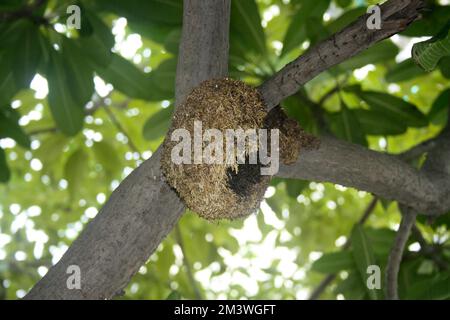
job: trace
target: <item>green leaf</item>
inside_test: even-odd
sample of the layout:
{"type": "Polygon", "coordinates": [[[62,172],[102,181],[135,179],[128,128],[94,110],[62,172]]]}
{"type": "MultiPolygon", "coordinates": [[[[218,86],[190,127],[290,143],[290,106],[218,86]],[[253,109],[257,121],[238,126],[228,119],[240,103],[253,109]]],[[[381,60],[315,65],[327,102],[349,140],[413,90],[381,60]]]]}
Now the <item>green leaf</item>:
{"type": "Polygon", "coordinates": [[[339,7],[344,8],[348,7],[352,2],[352,0],[336,0],[336,3],[339,7]]]}
{"type": "Polygon", "coordinates": [[[356,268],[352,254],[350,251],[340,251],[338,252],[326,253],[312,264],[311,270],[327,274],[331,274],[336,273],[343,270],[351,270],[356,268]]]}
{"type": "Polygon", "coordinates": [[[337,286],[334,293],[339,293],[344,295],[347,300],[363,300],[366,295],[366,290],[365,285],[361,282],[360,275],[356,272],[350,272],[346,279],[342,280],[337,286]]]}
{"type": "Polygon", "coordinates": [[[446,56],[441,59],[439,63],[439,66],[442,76],[448,79],[450,79],[450,56],[446,56]]]}
{"type": "Polygon", "coordinates": [[[131,30],[138,33],[144,37],[152,40],[163,45],[171,32],[175,30],[179,30],[180,26],[162,25],[164,24],[153,23],[147,20],[145,21],[141,21],[129,20],[128,25],[131,30]]]}
{"type": "Polygon", "coordinates": [[[152,95],[152,87],[148,76],[139,69],[131,62],[124,58],[116,54],[114,54],[111,62],[107,68],[99,68],[97,71],[101,78],[110,83],[118,90],[130,97],[141,99],[151,99],[152,95]]]}
{"type": "Polygon", "coordinates": [[[17,46],[18,42],[23,40],[22,37],[25,31],[32,26],[31,21],[26,19],[19,19],[12,22],[8,22],[0,25],[0,36],[2,40],[2,46],[0,47],[0,51],[2,51],[13,47],[14,48],[17,46]]]}
{"type": "Polygon", "coordinates": [[[330,35],[327,28],[323,25],[323,20],[322,16],[318,17],[312,17],[308,18],[305,26],[307,35],[310,41],[310,46],[315,44],[325,39],[330,35]]]}
{"type": "Polygon", "coordinates": [[[66,68],[63,57],[60,52],[53,51],[51,54],[51,62],[48,66],[47,73],[47,78],[49,87],[48,102],[54,119],[59,130],[68,135],[74,135],[80,131],[83,125],[84,115],[84,105],[80,105],[73,99],[70,88],[72,79],[67,78],[66,68]]]}
{"type": "Polygon", "coordinates": [[[450,107],[450,89],[447,89],[440,93],[433,103],[431,108],[428,114],[428,117],[431,122],[435,124],[443,124],[446,122],[447,118],[448,111],[450,107]]]}
{"type": "Polygon", "coordinates": [[[304,180],[293,179],[289,179],[285,181],[286,185],[286,190],[289,196],[296,199],[309,184],[309,182],[304,180]]]}
{"type": "Polygon", "coordinates": [[[405,125],[413,127],[423,127],[428,125],[428,122],[424,114],[419,111],[416,106],[399,98],[386,93],[367,91],[354,92],[358,96],[370,106],[370,109],[381,113],[392,120],[405,125]]]}
{"type": "Polygon", "coordinates": [[[340,112],[335,113],[327,114],[326,118],[329,126],[334,134],[338,137],[342,139],[350,142],[359,144],[363,145],[367,145],[365,134],[359,121],[353,110],[349,109],[342,101],[341,104],[342,107],[340,112]]]}
{"type": "Polygon", "coordinates": [[[173,105],[169,106],[171,107],[165,108],[160,110],[154,114],[148,119],[144,125],[143,130],[143,135],[146,140],[154,140],[160,138],[165,135],[170,123],[170,118],[173,111],[173,105]]]}
{"type": "Polygon", "coordinates": [[[438,227],[442,225],[445,225],[447,229],[450,229],[450,211],[445,214],[443,214],[439,216],[436,218],[435,219],[432,224],[433,227],[438,227]]]}
{"type": "Polygon", "coordinates": [[[30,20],[23,30],[21,30],[20,37],[17,44],[14,47],[14,56],[12,68],[14,71],[15,80],[19,88],[27,87],[36,73],[36,70],[41,58],[41,47],[39,38],[41,37],[39,30],[30,20]]]}
{"type": "Polygon", "coordinates": [[[106,141],[101,141],[93,144],[92,149],[94,153],[96,159],[98,163],[102,165],[108,176],[112,176],[120,170],[122,166],[120,158],[117,151],[112,144],[106,141]]]}
{"type": "Polygon", "coordinates": [[[366,287],[366,283],[368,275],[367,272],[367,268],[372,265],[376,265],[374,253],[369,239],[361,225],[356,224],[352,231],[351,240],[351,245],[353,250],[353,254],[354,260],[360,274],[362,283],[366,288],[369,295],[372,300],[378,300],[378,293],[376,289],[372,290],[366,287]]]}
{"type": "Polygon", "coordinates": [[[55,168],[54,164],[58,162],[62,157],[65,146],[68,144],[69,140],[65,135],[57,133],[51,135],[47,138],[42,140],[40,146],[34,153],[35,156],[42,161],[44,168],[49,171],[55,168]]]}
{"type": "Polygon", "coordinates": [[[181,300],[181,294],[177,291],[173,291],[167,296],[166,300],[181,300]]]}
{"type": "Polygon", "coordinates": [[[411,299],[418,300],[416,299],[437,300],[444,300],[450,298],[450,274],[444,273],[436,276],[432,279],[423,280],[412,285],[409,289],[407,293],[407,299],[411,299]]]}
{"type": "Polygon", "coordinates": [[[69,192],[72,198],[80,192],[84,180],[87,176],[88,170],[88,154],[84,150],[80,148],[71,154],[68,159],[65,165],[64,170],[64,177],[68,182],[68,186],[69,192]]]}
{"type": "Polygon", "coordinates": [[[395,58],[399,50],[397,46],[390,41],[383,41],[360,53],[354,57],[330,69],[330,73],[337,75],[343,72],[347,71],[351,71],[355,69],[363,67],[369,64],[374,64],[391,60],[395,58]]]}
{"type": "Polygon", "coordinates": [[[408,127],[403,123],[391,118],[387,117],[383,112],[371,110],[357,109],[353,110],[353,112],[358,119],[365,133],[369,135],[397,135],[405,133],[408,127]]]}
{"type": "Polygon", "coordinates": [[[231,52],[235,51],[235,47],[242,47],[246,50],[240,53],[244,54],[248,51],[258,54],[263,55],[266,53],[266,39],[264,30],[261,24],[261,20],[257,4],[256,4],[255,0],[232,0],[231,5],[230,32],[230,40],[231,52]]]}
{"type": "Polygon", "coordinates": [[[84,56],[83,53],[73,41],[67,38],[64,38],[62,44],[62,56],[63,54],[66,77],[70,80],[71,84],[69,88],[73,99],[78,105],[83,106],[90,100],[94,92],[93,71],[84,56]]]}
{"type": "Polygon", "coordinates": [[[382,256],[387,259],[387,257],[392,247],[396,234],[396,232],[390,229],[386,228],[365,228],[364,230],[369,240],[374,253],[377,257],[382,256]]]}
{"type": "Polygon", "coordinates": [[[173,263],[174,263],[175,259],[174,253],[172,249],[172,246],[167,245],[166,244],[161,252],[160,250],[157,254],[157,260],[154,264],[157,273],[160,278],[164,279],[168,278],[169,274],[169,270],[173,263]]]}
{"type": "Polygon", "coordinates": [[[282,101],[283,108],[290,117],[297,120],[302,128],[306,131],[310,133],[316,134],[318,133],[318,129],[316,120],[312,110],[311,106],[301,103],[299,99],[295,96],[291,96],[282,101]]]}
{"type": "Polygon", "coordinates": [[[5,183],[9,181],[11,175],[6,159],[6,155],[5,151],[1,148],[0,149],[0,183],[5,183]]]}
{"type": "Polygon", "coordinates": [[[85,55],[96,65],[106,68],[111,61],[112,57],[111,49],[114,45],[115,41],[110,29],[101,19],[89,10],[83,10],[84,14],[83,19],[84,23],[81,30],[84,30],[79,38],[74,41],[82,55],[85,55]]]}
{"type": "Polygon", "coordinates": [[[400,82],[412,79],[425,74],[425,73],[421,68],[416,65],[412,59],[408,59],[396,65],[389,70],[385,76],[386,81],[391,82],[400,82]]]}
{"type": "Polygon", "coordinates": [[[26,148],[30,148],[30,140],[27,134],[23,131],[22,127],[18,123],[20,118],[20,114],[15,110],[11,108],[0,109],[0,138],[8,137],[14,139],[17,143],[26,148]]]}
{"type": "Polygon", "coordinates": [[[176,28],[178,29],[173,29],[167,36],[165,39],[164,44],[165,49],[169,52],[174,54],[178,54],[179,46],[181,35],[181,29],[176,28]]]}
{"type": "Polygon", "coordinates": [[[410,37],[433,36],[437,34],[448,22],[450,14],[450,6],[441,6],[433,4],[432,5],[431,0],[427,5],[428,10],[421,12],[422,18],[418,20],[413,23],[404,31],[400,34],[410,37]]]}
{"type": "Polygon", "coordinates": [[[182,21],[183,7],[183,2],[180,0],[148,0],[144,1],[140,0],[97,0],[96,3],[101,9],[111,11],[120,16],[124,16],[128,19],[134,21],[150,21],[158,23],[173,25],[180,25],[182,21]]]}
{"type": "Polygon", "coordinates": [[[327,29],[329,30],[329,33],[333,34],[340,31],[345,27],[356,20],[358,18],[366,13],[366,8],[362,7],[358,7],[350,10],[346,10],[343,14],[336,19],[331,22],[327,25],[327,29]]]}
{"type": "Polygon", "coordinates": [[[322,17],[324,13],[330,4],[330,0],[304,0],[301,4],[300,8],[295,14],[292,18],[288,29],[284,37],[282,55],[286,54],[293,49],[301,45],[306,39],[306,31],[305,26],[308,18],[315,17],[322,17]]]}
{"type": "Polygon", "coordinates": [[[21,7],[25,4],[26,0],[2,0],[2,3],[0,3],[0,9],[4,10],[5,11],[10,11],[15,10],[21,7]]]}
{"type": "Polygon", "coordinates": [[[0,48],[0,105],[8,104],[14,95],[21,89],[27,86],[36,72],[36,69],[40,61],[41,55],[41,45],[42,37],[38,29],[30,20],[20,19],[14,22],[8,23],[0,33],[0,38],[2,41],[2,45],[0,48]]]}
{"type": "Polygon", "coordinates": [[[174,97],[175,93],[175,79],[176,75],[177,59],[173,58],[164,61],[154,70],[150,73],[150,77],[152,88],[154,88],[154,92],[151,98],[153,101],[157,100],[170,99],[174,97]]]}
{"type": "Polygon", "coordinates": [[[435,69],[440,59],[446,56],[450,56],[450,21],[439,34],[429,40],[415,44],[412,49],[412,57],[415,62],[426,71],[429,72],[435,69]]]}
{"type": "Polygon", "coordinates": [[[14,72],[12,67],[11,69],[13,50],[10,50],[10,52],[6,52],[0,53],[0,107],[9,104],[10,101],[19,90],[14,79],[14,72]]]}

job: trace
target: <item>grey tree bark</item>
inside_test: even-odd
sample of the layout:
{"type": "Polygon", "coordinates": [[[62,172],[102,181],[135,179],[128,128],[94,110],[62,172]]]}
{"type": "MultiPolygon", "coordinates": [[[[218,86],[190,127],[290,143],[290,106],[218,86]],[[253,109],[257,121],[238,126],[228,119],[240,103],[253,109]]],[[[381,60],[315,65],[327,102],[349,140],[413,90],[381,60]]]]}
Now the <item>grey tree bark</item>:
{"type": "MultiPolygon", "coordinates": [[[[86,228],[61,259],[29,292],[26,299],[109,299],[122,290],[133,275],[145,262],[173,227],[185,209],[175,193],[164,181],[159,168],[160,150],[128,176],[113,194],[97,216],[86,228]],[[69,265],[78,265],[81,270],[81,290],[69,290],[66,285],[67,276],[66,271],[69,265]]],[[[365,190],[387,198],[410,204],[430,214],[437,214],[450,207],[449,179],[433,173],[422,173],[395,158],[340,141],[324,139],[319,150],[301,152],[299,161],[294,166],[282,166],[278,176],[332,182],[365,190]]],[[[329,39],[316,46],[281,70],[259,88],[270,109],[286,97],[294,93],[305,83],[322,71],[352,56],[379,41],[405,29],[407,25],[419,17],[418,11],[423,4],[423,0],[389,0],[382,6],[383,18],[382,29],[373,31],[365,29],[366,15],[329,39]]],[[[183,28],[176,79],[176,103],[181,103],[192,88],[205,79],[226,76],[228,69],[228,35],[230,0],[184,0],[183,28]]]]}

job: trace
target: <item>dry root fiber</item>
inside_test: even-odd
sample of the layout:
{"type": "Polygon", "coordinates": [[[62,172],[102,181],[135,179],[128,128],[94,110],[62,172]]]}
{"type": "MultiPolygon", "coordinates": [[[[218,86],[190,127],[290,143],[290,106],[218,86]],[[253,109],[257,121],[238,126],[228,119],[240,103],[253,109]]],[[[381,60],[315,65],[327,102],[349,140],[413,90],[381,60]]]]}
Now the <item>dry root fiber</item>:
{"type": "Polygon", "coordinates": [[[224,133],[226,129],[245,129],[276,128],[280,129],[280,154],[281,162],[288,164],[296,161],[301,147],[311,143],[295,121],[288,118],[280,108],[276,108],[268,114],[261,97],[257,90],[239,81],[225,78],[205,81],[193,90],[187,98],[185,102],[178,107],[173,117],[171,127],[164,142],[161,163],[163,173],[170,186],[174,188],[187,207],[202,217],[209,220],[230,219],[246,216],[256,211],[270,182],[270,176],[260,175],[261,164],[199,164],[176,164],[171,161],[171,150],[179,141],[171,141],[171,133],[178,128],[183,128],[187,130],[194,136],[194,121],[202,121],[202,130],[217,129],[224,133]]]}

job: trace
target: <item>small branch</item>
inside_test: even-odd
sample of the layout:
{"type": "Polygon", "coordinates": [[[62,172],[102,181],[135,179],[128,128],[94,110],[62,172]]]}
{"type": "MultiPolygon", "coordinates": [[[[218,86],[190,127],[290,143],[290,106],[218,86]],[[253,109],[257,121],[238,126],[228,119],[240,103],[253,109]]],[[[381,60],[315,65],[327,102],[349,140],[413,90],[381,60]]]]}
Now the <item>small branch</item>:
{"type": "Polygon", "coordinates": [[[329,182],[346,186],[369,192],[389,200],[395,200],[413,207],[419,212],[429,216],[444,214],[450,207],[450,200],[443,197],[450,189],[450,180],[441,173],[435,177],[421,171],[392,155],[374,151],[358,145],[330,137],[322,136],[319,149],[312,150],[301,150],[297,162],[291,165],[280,164],[279,172],[275,176],[285,178],[300,179],[319,182],[329,182]],[[436,184],[437,178],[441,179],[442,186],[436,184]]]}
{"type": "Polygon", "coordinates": [[[41,128],[29,131],[26,135],[33,136],[49,133],[54,133],[58,131],[58,128],[54,127],[49,127],[45,128],[41,128]]]}
{"type": "Polygon", "coordinates": [[[183,263],[185,267],[187,276],[194,292],[194,294],[197,300],[201,300],[202,298],[200,291],[197,285],[197,282],[194,277],[192,271],[190,262],[186,254],[186,249],[185,251],[184,243],[179,225],[178,223],[175,227],[175,237],[177,242],[181,249],[183,256],[183,263]]]}
{"type": "Polygon", "coordinates": [[[131,138],[130,137],[126,131],[112,111],[108,106],[104,105],[104,109],[107,115],[110,119],[113,124],[116,128],[119,131],[125,135],[127,139],[127,143],[132,151],[136,153],[141,154],[131,138]]]}
{"type": "MultiPolygon", "coordinates": [[[[320,296],[331,283],[336,278],[337,274],[328,274],[313,291],[308,299],[309,300],[315,300],[319,298],[320,296]]],[[[367,220],[374,210],[378,201],[378,197],[374,197],[365,210],[363,214],[357,223],[358,224],[363,225],[367,220]]],[[[350,247],[351,243],[351,238],[348,238],[348,239],[344,245],[343,244],[342,250],[346,250],[350,247]]]]}
{"type": "Polygon", "coordinates": [[[336,278],[337,274],[330,274],[325,277],[313,291],[310,295],[308,299],[309,300],[317,300],[320,296],[325,290],[333,281],[336,278]]]}
{"type": "Polygon", "coordinates": [[[419,12],[422,8],[424,4],[424,0],[390,0],[381,5],[382,21],[382,28],[378,30],[371,30],[367,28],[367,21],[369,14],[362,15],[359,19],[331,37],[313,47],[301,56],[287,65],[260,86],[259,89],[269,110],[279,104],[282,100],[298,91],[300,87],[312,79],[320,73],[338,64],[363,51],[374,44],[393,35],[406,29],[408,25],[420,17],[419,12]]]}
{"type": "Polygon", "coordinates": [[[340,90],[340,86],[336,86],[334,87],[322,96],[320,100],[318,101],[318,105],[319,105],[323,106],[326,101],[330,98],[337,92],[340,90]]]}
{"type": "Polygon", "coordinates": [[[390,300],[398,300],[398,275],[403,254],[404,250],[412,228],[415,223],[416,219],[417,213],[409,208],[401,208],[402,218],[399,229],[396,236],[395,240],[388,259],[386,270],[386,298],[390,300]]]}
{"type": "Polygon", "coordinates": [[[430,151],[436,147],[437,145],[437,139],[433,139],[427,140],[402,153],[398,156],[404,161],[410,161],[415,159],[419,157],[423,154],[430,151]]]}

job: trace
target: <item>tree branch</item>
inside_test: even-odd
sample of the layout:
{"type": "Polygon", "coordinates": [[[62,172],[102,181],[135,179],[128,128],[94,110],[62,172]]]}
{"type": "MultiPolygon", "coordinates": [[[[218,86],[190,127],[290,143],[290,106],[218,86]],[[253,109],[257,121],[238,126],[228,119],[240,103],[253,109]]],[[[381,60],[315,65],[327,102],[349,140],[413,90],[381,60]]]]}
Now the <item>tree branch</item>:
{"type": "MultiPolygon", "coordinates": [[[[324,182],[330,182],[366,191],[386,199],[399,201],[412,207],[424,214],[431,215],[438,215],[450,210],[450,202],[445,197],[450,194],[450,180],[446,174],[433,174],[420,171],[399,159],[395,156],[366,149],[364,147],[329,137],[322,137],[319,149],[315,150],[302,150],[296,163],[292,165],[281,165],[277,177],[290,178],[324,182]]],[[[447,149],[450,151],[450,144],[447,149]]],[[[450,155],[446,158],[450,160],[450,155]]]]}
{"type": "Polygon", "coordinates": [[[404,152],[398,155],[403,161],[409,161],[413,160],[417,158],[423,154],[428,152],[434,149],[437,145],[437,140],[435,139],[431,139],[423,142],[404,152]]]}
{"type": "MultiPolygon", "coordinates": [[[[449,197],[450,153],[450,123],[448,123],[436,140],[436,146],[432,148],[421,171],[432,181],[436,190],[443,191],[438,193],[436,199],[442,203],[441,213],[448,211],[450,202],[449,197]]],[[[405,205],[400,207],[403,217],[392,249],[388,261],[386,273],[387,298],[393,300],[398,299],[398,274],[405,245],[407,241],[412,228],[414,227],[418,210],[405,205]]]]}
{"type": "Polygon", "coordinates": [[[194,277],[189,259],[188,259],[184,245],[184,243],[181,232],[179,224],[177,224],[175,228],[175,237],[178,244],[179,245],[183,255],[183,261],[186,271],[187,276],[193,290],[196,299],[198,300],[202,299],[202,297],[200,293],[200,291],[197,285],[197,282],[194,277]]]}
{"type": "MultiPolygon", "coordinates": [[[[110,299],[124,288],[132,277],[147,260],[167,234],[172,230],[185,208],[175,193],[163,179],[160,170],[160,148],[146,161],[129,175],[113,193],[108,201],[95,218],[88,224],[83,232],[74,242],[58,263],[33,287],[26,297],[28,299],[110,299]],[[69,290],[66,285],[67,277],[66,270],[69,265],[78,265],[81,271],[81,290],[69,290]]],[[[224,77],[228,70],[228,37],[230,0],[184,0],[183,29],[178,61],[177,74],[176,100],[181,102],[191,89],[203,81],[213,77],[224,77]]]]}
{"type": "Polygon", "coordinates": [[[415,223],[416,219],[417,213],[410,208],[402,208],[402,218],[399,229],[396,236],[395,240],[388,259],[386,270],[386,298],[390,300],[398,300],[398,290],[397,286],[398,280],[398,274],[405,246],[409,237],[412,228],[415,223]]]}
{"type": "Polygon", "coordinates": [[[331,37],[308,50],[307,52],[287,65],[277,73],[261,85],[259,89],[269,110],[279,104],[282,100],[298,91],[300,87],[323,71],[346,60],[368,48],[374,44],[406,29],[409,24],[419,18],[419,10],[421,10],[424,4],[424,0],[391,0],[381,5],[382,23],[381,29],[377,29],[371,30],[367,28],[367,24],[368,14],[362,15],[359,19],[331,37]]]}

